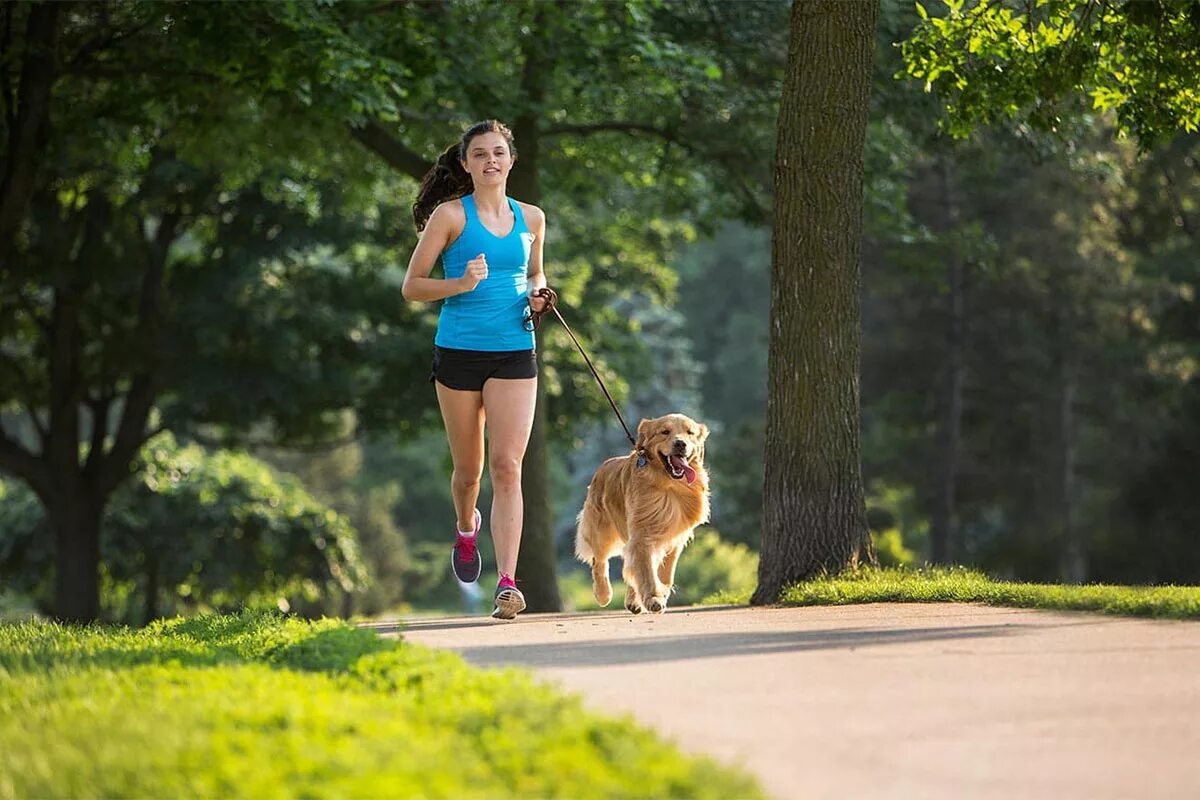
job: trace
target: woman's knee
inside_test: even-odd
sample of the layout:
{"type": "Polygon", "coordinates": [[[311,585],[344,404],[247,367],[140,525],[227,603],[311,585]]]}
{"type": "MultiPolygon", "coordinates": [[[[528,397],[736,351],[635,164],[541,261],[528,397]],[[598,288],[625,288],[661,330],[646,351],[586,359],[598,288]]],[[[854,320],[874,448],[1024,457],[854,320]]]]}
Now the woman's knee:
{"type": "Polygon", "coordinates": [[[521,479],[521,459],[509,456],[497,456],[489,459],[489,472],[493,486],[514,487],[519,487],[521,479]]]}
{"type": "Polygon", "coordinates": [[[480,484],[482,469],[467,470],[457,466],[453,471],[452,478],[452,485],[460,491],[476,487],[480,484]]]}

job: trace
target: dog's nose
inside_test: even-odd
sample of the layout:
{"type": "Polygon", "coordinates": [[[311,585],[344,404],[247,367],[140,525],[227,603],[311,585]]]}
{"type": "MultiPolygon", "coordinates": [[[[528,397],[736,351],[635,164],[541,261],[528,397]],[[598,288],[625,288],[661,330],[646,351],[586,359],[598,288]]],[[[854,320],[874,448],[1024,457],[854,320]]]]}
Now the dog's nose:
{"type": "Polygon", "coordinates": [[[687,449],[687,443],[680,439],[676,439],[673,444],[673,452],[677,455],[683,456],[686,455],[687,449]]]}

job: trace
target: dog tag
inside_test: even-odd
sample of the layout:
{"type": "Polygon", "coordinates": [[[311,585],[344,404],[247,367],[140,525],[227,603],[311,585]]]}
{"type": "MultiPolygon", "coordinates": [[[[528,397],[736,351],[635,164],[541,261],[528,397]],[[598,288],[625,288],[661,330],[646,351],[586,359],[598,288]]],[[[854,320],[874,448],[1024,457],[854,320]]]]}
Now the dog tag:
{"type": "Polygon", "coordinates": [[[639,453],[637,464],[637,468],[643,468],[647,465],[648,461],[644,453],[639,453]]]}

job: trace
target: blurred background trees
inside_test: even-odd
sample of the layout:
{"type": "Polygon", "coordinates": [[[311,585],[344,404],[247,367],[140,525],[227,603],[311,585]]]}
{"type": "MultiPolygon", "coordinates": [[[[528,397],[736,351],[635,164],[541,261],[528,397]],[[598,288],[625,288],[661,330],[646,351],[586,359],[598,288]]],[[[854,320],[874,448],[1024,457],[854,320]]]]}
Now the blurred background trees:
{"type": "MultiPolygon", "coordinates": [[[[516,125],[522,200],[534,192],[550,216],[547,272],[567,315],[632,419],[679,409],[709,423],[715,533],[756,552],[760,539],[770,254],[770,175],[789,8],[782,2],[627,3],[256,4],[6,3],[3,9],[0,236],[0,566],[7,595],[68,617],[140,618],[248,598],[316,613],[378,613],[406,606],[454,609],[473,603],[445,570],[449,460],[427,377],[435,308],[404,304],[397,289],[414,240],[409,212],[418,173],[469,123],[492,115],[516,125]],[[252,485],[281,498],[304,491],[295,525],[267,514],[252,485]],[[257,477],[210,483],[238,462],[257,477]],[[149,480],[151,466],[180,473],[180,482],[149,480]],[[338,530],[318,549],[317,518],[338,530]],[[204,506],[205,485],[224,498],[204,506]]],[[[1055,83],[1029,114],[962,117],[957,128],[939,125],[948,93],[906,64],[970,44],[950,8],[926,3],[925,15],[946,22],[938,41],[914,4],[887,1],[881,7],[867,140],[863,255],[862,450],[870,526],[882,557],[972,564],[1005,577],[1133,582],[1200,581],[1199,504],[1192,467],[1200,450],[1200,137],[1181,128],[1187,114],[1132,116],[1108,93],[1109,111],[1055,83]],[[1132,119],[1145,119],[1152,137],[1122,138],[1132,119]]],[[[539,336],[545,394],[545,531],[530,534],[551,556],[523,582],[570,574],[573,519],[594,466],[625,449],[624,436],[570,341],[550,322],[539,336]]],[[[987,102],[1017,107],[1042,89],[989,87],[980,72],[961,71],[987,102]]],[[[1176,24],[1168,3],[1120,4],[1162,8],[1162,19],[1125,14],[1134,29],[1176,24]]]]}

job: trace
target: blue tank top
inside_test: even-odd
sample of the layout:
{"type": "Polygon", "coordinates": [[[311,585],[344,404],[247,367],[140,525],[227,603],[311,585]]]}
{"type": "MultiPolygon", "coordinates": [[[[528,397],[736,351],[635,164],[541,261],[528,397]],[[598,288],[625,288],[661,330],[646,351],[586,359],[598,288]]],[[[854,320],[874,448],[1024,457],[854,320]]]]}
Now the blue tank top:
{"type": "Polygon", "coordinates": [[[505,237],[498,237],[480,222],[473,197],[468,195],[461,198],[466,220],[463,231],[442,253],[444,276],[451,279],[461,277],[465,272],[467,262],[483,253],[488,263],[488,276],[471,291],[445,298],[440,313],[435,345],[448,348],[487,351],[529,350],[535,347],[534,333],[524,329],[527,300],[527,271],[533,236],[528,229],[518,204],[511,198],[507,198],[514,215],[514,227],[505,237]]]}

